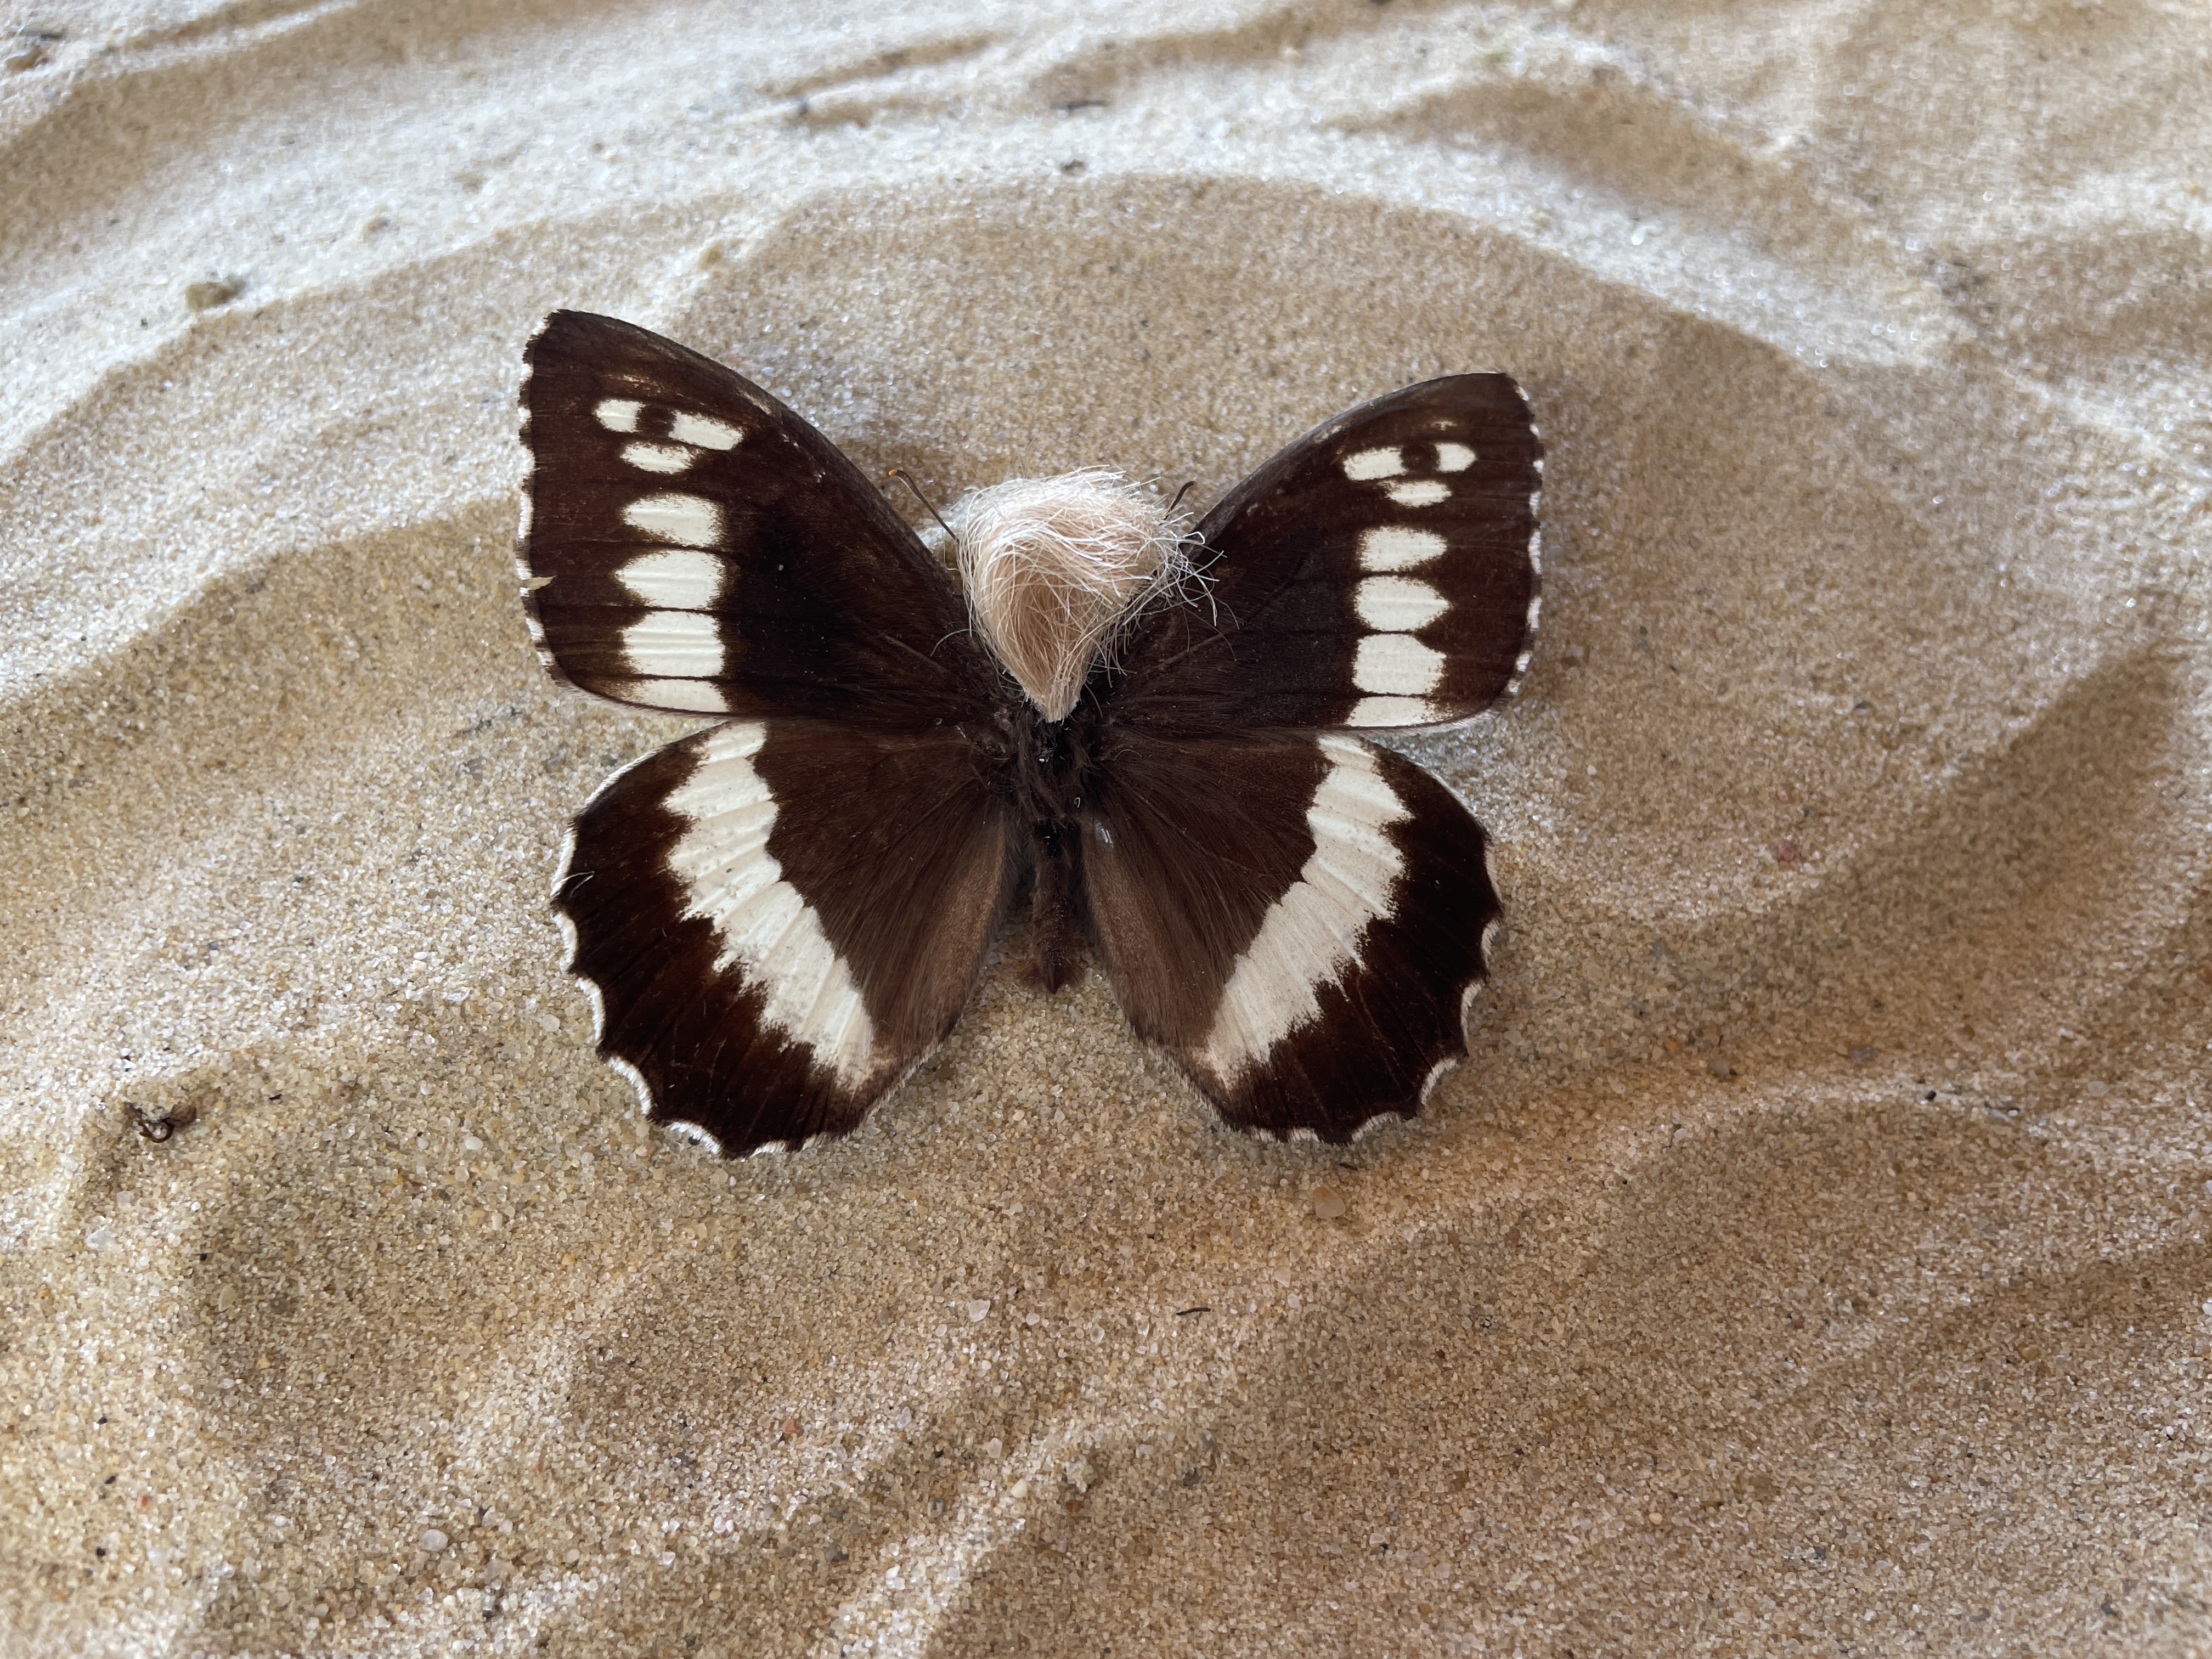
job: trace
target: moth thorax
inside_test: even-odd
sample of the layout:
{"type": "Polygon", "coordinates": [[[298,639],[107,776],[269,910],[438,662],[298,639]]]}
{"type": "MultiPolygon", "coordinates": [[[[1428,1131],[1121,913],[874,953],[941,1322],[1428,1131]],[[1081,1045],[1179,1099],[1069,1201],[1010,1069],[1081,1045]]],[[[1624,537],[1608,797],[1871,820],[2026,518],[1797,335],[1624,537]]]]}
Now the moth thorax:
{"type": "Polygon", "coordinates": [[[1095,662],[1112,650],[1120,627],[1155,594],[1179,591],[1190,567],[1158,496],[1107,470],[1088,469],[1047,479],[1013,481],[969,494],[956,504],[949,524],[957,537],[960,572],[975,632],[1047,720],[1058,722],[1072,712],[1095,662]]]}

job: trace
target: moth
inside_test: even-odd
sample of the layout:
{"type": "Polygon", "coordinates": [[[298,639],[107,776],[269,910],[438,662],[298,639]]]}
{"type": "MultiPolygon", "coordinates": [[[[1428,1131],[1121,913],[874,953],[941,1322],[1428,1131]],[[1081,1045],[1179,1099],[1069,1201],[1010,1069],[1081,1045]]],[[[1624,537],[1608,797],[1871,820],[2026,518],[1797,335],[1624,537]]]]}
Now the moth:
{"type": "Polygon", "coordinates": [[[579,812],[567,841],[553,900],[597,1013],[599,1052],[634,1082],[652,1119],[694,1126],[730,1156],[848,1132],[950,1031],[1012,907],[1028,904],[1042,983],[1058,990],[1095,959],[1138,1036],[1170,1058],[1229,1124],[1343,1142],[1378,1115],[1411,1115],[1465,1047],[1465,1017],[1499,908],[1476,819],[1419,766],[1361,736],[1466,721],[1509,692],[1525,665],[1536,614],[1540,442],[1521,389],[1500,373],[1434,379],[1364,404],[1306,433],[1187,526],[1151,492],[1097,470],[974,491],[953,508],[941,558],[835,445],[774,397],[714,360],[619,319],[558,311],[527,346],[522,430],[530,460],[518,552],[534,643],[556,678],[618,704],[714,720],[610,777],[579,812]]]}

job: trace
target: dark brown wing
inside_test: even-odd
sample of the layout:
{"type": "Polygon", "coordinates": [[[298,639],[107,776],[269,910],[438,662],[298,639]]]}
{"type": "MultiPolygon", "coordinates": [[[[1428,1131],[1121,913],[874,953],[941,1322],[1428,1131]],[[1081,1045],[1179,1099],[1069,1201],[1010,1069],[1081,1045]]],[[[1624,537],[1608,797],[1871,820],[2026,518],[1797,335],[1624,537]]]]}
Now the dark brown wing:
{"type": "Polygon", "coordinates": [[[1105,695],[1117,718],[1161,732],[1423,726],[1474,716],[1509,690],[1524,663],[1537,605],[1537,497],[1542,453],[1524,396],[1509,376],[1481,373],[1430,380],[1357,407],[1297,439],[1214,507],[1197,527],[1213,585],[1206,601],[1162,611],[1141,624],[1105,695]]]}
{"type": "Polygon", "coordinates": [[[1500,908],[1486,871],[1484,832],[1448,790],[1410,762],[1346,735],[1163,739],[1130,735],[1119,743],[1085,811],[1083,854],[1092,934],[1122,1006],[1139,1035],[1168,1052],[1227,1121],[1244,1128],[1344,1141],[1380,1114],[1413,1115],[1441,1070],[1464,1054],[1463,1006],[1485,972],[1484,935],[1500,908]]]}
{"type": "Polygon", "coordinates": [[[519,550],[536,638],[548,668],[582,689],[624,703],[682,714],[805,715],[899,728],[969,717],[986,707],[996,678],[966,635],[966,610],[956,586],[863,475],[818,432],[761,388],[709,358],[621,320],[580,313],[555,312],[526,349],[524,440],[532,457],[519,550]]]}
{"type": "Polygon", "coordinates": [[[1004,903],[1011,869],[1003,805],[978,771],[975,747],[950,730],[887,733],[783,719],[726,723],[664,748],[609,781],[579,815],[556,890],[556,905],[574,932],[572,969],[596,994],[600,1052],[636,1082],[654,1120],[696,1124],[731,1155],[848,1131],[950,1030],[965,1000],[1004,903]]]}

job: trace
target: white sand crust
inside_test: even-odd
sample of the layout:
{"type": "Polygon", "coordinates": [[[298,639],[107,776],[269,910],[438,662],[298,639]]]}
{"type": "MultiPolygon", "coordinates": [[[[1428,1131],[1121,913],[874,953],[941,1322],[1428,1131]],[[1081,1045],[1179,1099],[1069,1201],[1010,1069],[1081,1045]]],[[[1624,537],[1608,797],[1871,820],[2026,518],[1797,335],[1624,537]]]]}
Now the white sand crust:
{"type": "MultiPolygon", "coordinates": [[[[2212,919],[2206,900],[2209,85],[2201,14],[2137,3],[1269,4],[434,6],[59,0],[11,16],[0,89],[0,1653],[31,1655],[1990,1654],[2206,1652],[2212,919]],[[904,466],[928,496],[1100,465],[1206,505],[1301,430],[1362,399],[1443,372],[1504,369],[1526,386],[1546,441],[1543,631],[1516,702],[1461,732],[1397,739],[1481,815],[1506,909],[1469,1045],[1422,1111],[1340,1148],[1237,1137],[1132,1037],[1097,973],[1047,999],[1012,928],[951,1039],[850,1139],[732,1164],[641,1125],[632,1087],[599,1062],[544,895],[568,817],[608,772],[687,729],[556,689],[535,661],[513,577],[520,347],[555,306],[616,313],[725,358],[816,422],[872,477],[904,466]],[[154,1143],[132,1113],[197,1117],[154,1143]]],[[[1401,545],[1370,568],[1406,583],[1436,573],[1401,545]]]]}

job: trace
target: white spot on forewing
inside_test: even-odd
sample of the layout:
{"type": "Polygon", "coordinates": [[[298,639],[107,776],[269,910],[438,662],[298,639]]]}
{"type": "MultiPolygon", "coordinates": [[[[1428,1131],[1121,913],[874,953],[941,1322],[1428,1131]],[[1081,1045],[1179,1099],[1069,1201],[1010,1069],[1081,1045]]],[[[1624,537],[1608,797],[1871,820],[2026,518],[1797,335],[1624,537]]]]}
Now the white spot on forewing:
{"type": "Polygon", "coordinates": [[[640,556],[626,563],[616,573],[617,580],[643,604],[688,611],[710,610],[720,591],[723,569],[719,561],[702,550],[672,549],[640,556]]]}
{"type": "Polygon", "coordinates": [[[1434,478],[1393,483],[1386,486],[1385,493],[1393,502],[1400,506],[1418,507],[1433,505],[1448,499],[1451,493],[1449,486],[1434,478]]]}
{"type": "Polygon", "coordinates": [[[1438,533],[1398,526],[1379,526],[1363,532],[1359,544],[1359,562],[1362,568],[1372,572],[1394,572],[1416,568],[1445,554],[1448,545],[1444,538],[1438,533]]]}
{"type": "Polygon", "coordinates": [[[1291,1030],[1319,1017],[1317,991],[1358,959],[1362,934],[1370,921],[1389,912],[1391,895],[1405,866],[1402,856],[1383,830],[1409,814],[1381,775],[1376,756],[1354,739],[1325,736],[1317,741],[1330,765],[1308,809],[1307,820],[1315,847],[1297,880],[1269,910],[1250,946],[1238,957],[1206,1040],[1202,1058],[1217,1075],[1226,1080],[1255,1067],[1291,1030]]]}
{"type": "Polygon", "coordinates": [[[695,611],[660,611],[648,613],[623,630],[623,648],[631,667],[638,676],[651,678],[712,679],[724,672],[726,659],[719,619],[710,615],[695,611]]]}
{"type": "Polygon", "coordinates": [[[1469,447],[1454,442],[1438,442],[1437,446],[1437,471],[1447,473],[1463,471],[1474,464],[1477,458],[1476,452],[1469,447]]]}
{"type": "Polygon", "coordinates": [[[735,447],[744,437],[742,430],[717,419],[685,412],[678,412],[672,416],[670,436],[679,442],[719,452],[726,452],[735,447]]]}
{"type": "Polygon", "coordinates": [[[636,432],[638,417],[643,407],[639,401],[622,399],[604,399],[596,405],[593,414],[599,424],[609,431],[627,434],[636,432]]]}
{"type": "Polygon", "coordinates": [[[715,503],[701,496],[673,492],[665,492],[641,498],[623,509],[623,520],[632,527],[657,539],[684,546],[702,548],[714,546],[721,538],[721,514],[715,503]]]}
{"type": "Polygon", "coordinates": [[[1355,592],[1355,609],[1361,620],[1370,628],[1384,632],[1416,632],[1435,620],[1449,609],[1449,602],[1430,583],[1407,577],[1380,575],[1363,580],[1355,592]]]}
{"type": "Polygon", "coordinates": [[[1357,647],[1353,667],[1353,681],[1361,691],[1395,696],[1422,696],[1433,690],[1441,679],[1446,659],[1443,653],[1404,634],[1370,634],[1362,638],[1357,647]]]}
{"type": "Polygon", "coordinates": [[[626,445],[622,451],[622,459],[630,466],[652,473],[672,475],[684,471],[695,459],[696,451],[682,446],[638,441],[626,445]]]}
{"type": "Polygon", "coordinates": [[[733,712],[723,688],[711,679],[639,678],[608,689],[628,701],[661,710],[687,714],[724,714],[733,712]]]}
{"type": "Polygon", "coordinates": [[[1406,471],[1401,452],[1398,447],[1378,447],[1355,453],[1345,458],[1342,465],[1346,477],[1352,481],[1370,481],[1395,477],[1406,471]]]}
{"type": "Polygon", "coordinates": [[[718,969],[737,968],[767,995],[763,1018],[793,1042],[811,1046],[815,1060],[850,1086],[866,1078],[873,1030],[848,968],[830,946],[811,908],[782,877],[780,865],[766,848],[777,814],[771,792],[750,763],[765,741],[765,727],[757,722],[734,722],[708,733],[698,769],[667,799],[668,807],[690,820],[690,827],[670,854],[670,869],[690,895],[686,915],[708,920],[723,942],[718,969]]]}
{"type": "Polygon", "coordinates": [[[1358,728],[1407,726],[1433,723],[1444,717],[1431,703],[1415,696],[1370,696],[1361,698],[1344,723],[1349,726],[1358,728]]]}

